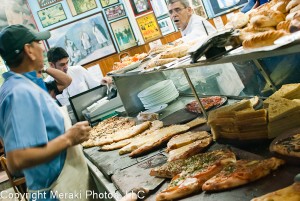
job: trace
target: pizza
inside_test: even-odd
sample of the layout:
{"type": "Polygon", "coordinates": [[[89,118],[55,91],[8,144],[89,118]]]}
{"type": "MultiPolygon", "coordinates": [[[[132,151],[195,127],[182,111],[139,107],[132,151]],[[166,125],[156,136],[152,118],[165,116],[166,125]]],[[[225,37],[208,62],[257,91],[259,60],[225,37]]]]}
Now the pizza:
{"type": "MultiPolygon", "coordinates": [[[[154,120],[156,121],[152,121],[151,124],[150,128],[146,130],[140,134],[137,135],[131,138],[125,139],[120,141],[105,145],[101,147],[101,150],[108,151],[122,148],[130,144],[132,144],[136,141],[137,141],[141,142],[143,138],[144,137],[148,135],[150,138],[151,136],[150,134],[154,131],[162,127],[163,127],[163,122],[162,122],[158,120],[154,120]]],[[[124,151],[123,155],[125,153],[124,151]]]]}
{"type": "Polygon", "coordinates": [[[100,146],[106,144],[113,143],[113,139],[109,137],[114,133],[120,130],[130,128],[136,124],[134,120],[129,118],[119,117],[113,117],[105,120],[101,122],[96,126],[94,126],[90,132],[89,140],[86,141],[82,143],[83,147],[87,147],[100,146]]]}
{"type": "Polygon", "coordinates": [[[271,144],[270,150],[277,153],[288,156],[299,157],[300,159],[300,134],[296,134],[294,135],[284,139],[282,139],[276,142],[272,145],[271,144]]]}
{"type": "Polygon", "coordinates": [[[165,142],[166,142],[170,139],[177,134],[187,131],[191,127],[184,125],[170,125],[172,126],[165,127],[155,131],[152,134],[153,137],[148,141],[140,147],[133,151],[128,155],[131,157],[135,157],[145,153],[151,150],[156,148],[165,142]]]}
{"type": "Polygon", "coordinates": [[[253,181],[257,180],[269,174],[272,170],[276,170],[280,166],[284,164],[283,160],[273,157],[268,159],[262,160],[239,160],[235,163],[229,164],[219,173],[210,179],[205,182],[202,187],[202,191],[219,191],[229,189],[246,184],[253,181]]]}
{"type": "Polygon", "coordinates": [[[253,199],[250,201],[299,201],[300,199],[300,183],[297,183],[297,182],[285,188],[275,191],[259,197],[253,199]]]}
{"type": "Polygon", "coordinates": [[[169,185],[166,190],[164,190],[157,194],[156,199],[157,201],[164,200],[173,200],[185,197],[193,193],[200,191],[202,186],[205,181],[212,177],[216,174],[221,171],[226,164],[234,163],[236,161],[234,153],[227,151],[222,151],[219,150],[210,152],[201,154],[191,157],[193,160],[189,161],[186,168],[179,174],[173,177],[169,185]]]}
{"type": "MultiPolygon", "coordinates": [[[[219,96],[210,96],[212,97],[200,98],[200,100],[205,110],[211,109],[213,107],[222,105],[225,101],[226,99],[223,98],[219,96]]],[[[186,105],[186,110],[187,110],[191,112],[198,113],[202,113],[200,106],[197,100],[194,100],[186,105]]]]}
{"type": "Polygon", "coordinates": [[[232,162],[236,161],[234,153],[228,150],[214,150],[216,151],[212,151],[195,155],[186,159],[181,159],[173,161],[168,162],[163,165],[162,166],[151,169],[150,174],[152,176],[160,177],[165,178],[171,178],[178,174],[182,172],[192,172],[202,167],[206,167],[212,164],[225,164],[228,162],[232,162]]]}
{"type": "Polygon", "coordinates": [[[212,137],[207,137],[207,138],[199,140],[197,140],[191,143],[181,147],[177,149],[172,150],[169,152],[168,161],[172,161],[180,159],[188,158],[189,157],[197,154],[201,152],[206,148],[209,146],[212,141],[212,137]]]}
{"type": "Polygon", "coordinates": [[[210,136],[208,132],[204,131],[199,131],[197,132],[189,132],[174,136],[168,143],[167,145],[167,149],[166,151],[168,152],[174,149],[177,149],[181,147],[189,144],[197,140],[198,140],[202,139],[207,138],[210,136]]]}

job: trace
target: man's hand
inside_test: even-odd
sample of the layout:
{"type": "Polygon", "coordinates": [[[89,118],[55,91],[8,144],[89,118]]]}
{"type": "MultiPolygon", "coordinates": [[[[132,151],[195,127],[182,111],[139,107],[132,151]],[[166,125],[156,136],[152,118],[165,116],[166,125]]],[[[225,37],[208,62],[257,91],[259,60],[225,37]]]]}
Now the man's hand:
{"type": "Polygon", "coordinates": [[[84,122],[79,122],[74,125],[68,130],[66,131],[65,136],[70,142],[70,146],[76,145],[81,143],[87,140],[88,140],[89,136],[89,132],[91,129],[87,121],[82,121],[84,122]]]}
{"type": "Polygon", "coordinates": [[[112,77],[106,76],[107,77],[103,77],[101,81],[101,84],[104,85],[108,86],[109,85],[113,84],[113,82],[112,77]]]}

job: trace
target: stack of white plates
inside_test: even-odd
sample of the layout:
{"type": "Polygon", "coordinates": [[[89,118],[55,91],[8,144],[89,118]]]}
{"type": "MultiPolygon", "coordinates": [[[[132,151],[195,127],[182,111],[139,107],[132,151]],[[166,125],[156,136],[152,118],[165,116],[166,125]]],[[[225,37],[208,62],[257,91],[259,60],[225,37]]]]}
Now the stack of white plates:
{"type": "Polygon", "coordinates": [[[179,94],[172,80],[165,80],[145,89],[138,94],[138,96],[146,109],[148,109],[164,104],[171,102],[179,96],[179,94]]]}

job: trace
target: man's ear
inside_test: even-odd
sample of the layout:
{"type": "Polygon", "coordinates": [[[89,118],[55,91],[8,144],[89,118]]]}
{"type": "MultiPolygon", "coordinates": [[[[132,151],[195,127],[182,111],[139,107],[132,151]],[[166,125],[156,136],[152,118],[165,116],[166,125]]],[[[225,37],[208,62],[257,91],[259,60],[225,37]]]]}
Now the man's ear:
{"type": "Polygon", "coordinates": [[[48,62],[50,66],[50,67],[55,68],[55,64],[52,62],[48,62]]]}
{"type": "Polygon", "coordinates": [[[192,7],[188,7],[186,8],[189,14],[192,15],[193,14],[193,10],[192,7]]]}
{"type": "Polygon", "coordinates": [[[35,60],[35,58],[36,58],[34,54],[33,55],[32,46],[29,44],[25,44],[24,47],[24,51],[31,60],[35,60]]]}

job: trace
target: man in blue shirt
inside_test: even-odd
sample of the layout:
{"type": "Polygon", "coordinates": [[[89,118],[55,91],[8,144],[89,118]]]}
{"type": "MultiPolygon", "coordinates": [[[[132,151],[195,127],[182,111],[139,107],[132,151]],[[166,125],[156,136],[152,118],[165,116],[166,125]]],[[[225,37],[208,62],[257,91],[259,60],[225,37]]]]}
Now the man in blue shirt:
{"type": "MultiPolygon", "coordinates": [[[[34,33],[22,25],[13,25],[3,29],[0,34],[0,54],[6,64],[10,68],[9,72],[3,74],[5,81],[0,90],[0,137],[3,139],[9,168],[11,172],[22,171],[25,176],[27,186],[29,190],[37,190],[49,188],[61,173],[64,166],[67,162],[68,150],[75,145],[79,144],[88,139],[90,128],[87,122],[79,122],[66,131],[64,125],[65,120],[56,104],[48,93],[42,78],[38,78],[36,72],[43,68],[43,55],[44,47],[41,41],[49,38],[51,33],[47,32],[34,33]]],[[[39,200],[51,200],[48,193],[46,197],[39,197],[39,200]]]]}

